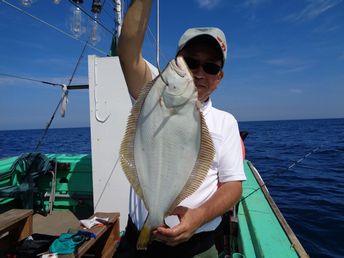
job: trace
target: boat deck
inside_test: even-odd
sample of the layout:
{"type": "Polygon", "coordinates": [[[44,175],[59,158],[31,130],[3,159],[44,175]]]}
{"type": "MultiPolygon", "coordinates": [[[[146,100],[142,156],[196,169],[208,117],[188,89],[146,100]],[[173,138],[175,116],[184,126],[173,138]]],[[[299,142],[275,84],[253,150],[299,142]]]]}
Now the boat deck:
{"type": "MultiPolygon", "coordinates": [[[[274,202],[258,172],[251,162],[245,161],[244,165],[247,179],[243,184],[243,197],[238,206],[237,219],[237,234],[232,239],[235,243],[235,251],[246,257],[309,257],[274,202]]],[[[56,182],[55,197],[52,214],[46,217],[38,214],[34,214],[33,225],[33,233],[53,234],[53,235],[67,232],[69,228],[77,228],[79,225],[79,219],[87,218],[93,213],[92,186],[92,167],[90,155],[66,155],[48,154],[48,158],[57,160],[62,166],[58,169],[56,182]]],[[[52,184],[51,176],[46,176],[41,178],[37,181],[37,185],[41,192],[50,193],[52,184]]],[[[6,173],[14,161],[16,157],[0,160],[0,173],[6,173]]],[[[0,201],[0,210],[9,209],[10,198],[2,198],[0,201]]],[[[47,196],[44,201],[44,207],[51,207],[47,196]]],[[[1,186],[8,184],[8,180],[4,180],[0,185],[1,186]]]]}
{"type": "Polygon", "coordinates": [[[245,171],[247,179],[243,184],[243,197],[239,205],[238,216],[239,230],[238,241],[239,251],[247,257],[309,257],[279,210],[269,193],[257,170],[250,161],[245,161],[245,171]]]}

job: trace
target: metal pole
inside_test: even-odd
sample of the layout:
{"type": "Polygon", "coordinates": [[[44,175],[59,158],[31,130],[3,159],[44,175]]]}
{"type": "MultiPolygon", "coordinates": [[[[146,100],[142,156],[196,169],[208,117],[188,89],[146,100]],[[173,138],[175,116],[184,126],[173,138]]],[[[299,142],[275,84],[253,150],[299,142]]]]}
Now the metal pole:
{"type": "Polygon", "coordinates": [[[157,67],[160,73],[160,55],[159,57],[160,49],[160,31],[159,18],[160,20],[159,15],[160,17],[159,11],[160,7],[158,6],[160,6],[159,2],[161,1],[157,0],[157,30],[156,35],[157,33],[156,38],[157,36],[156,42],[157,46],[156,47],[156,57],[157,67]]]}

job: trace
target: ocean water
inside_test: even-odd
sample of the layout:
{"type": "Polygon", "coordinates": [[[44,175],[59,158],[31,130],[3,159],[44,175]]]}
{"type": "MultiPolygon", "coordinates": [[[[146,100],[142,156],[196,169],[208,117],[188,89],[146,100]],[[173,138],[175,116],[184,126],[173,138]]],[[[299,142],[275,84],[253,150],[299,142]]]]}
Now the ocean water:
{"type": "MultiPolygon", "coordinates": [[[[254,122],[239,122],[240,130],[250,132],[245,142],[246,150],[246,158],[253,162],[264,180],[274,200],[304,247],[311,257],[344,257],[344,123],[344,119],[329,119],[325,120],[305,120],[254,122]]],[[[49,153],[91,153],[90,128],[74,128],[72,129],[50,129],[39,151],[49,153]]],[[[42,130],[18,130],[16,131],[0,131],[0,158],[11,156],[33,151],[43,132],[42,130]]]]}
{"type": "Polygon", "coordinates": [[[254,122],[244,122],[239,124],[241,130],[249,131],[249,135],[245,141],[247,159],[251,160],[262,176],[273,198],[290,226],[304,247],[311,257],[344,257],[344,131],[344,119],[330,119],[326,120],[306,120],[284,121],[254,122]]]}

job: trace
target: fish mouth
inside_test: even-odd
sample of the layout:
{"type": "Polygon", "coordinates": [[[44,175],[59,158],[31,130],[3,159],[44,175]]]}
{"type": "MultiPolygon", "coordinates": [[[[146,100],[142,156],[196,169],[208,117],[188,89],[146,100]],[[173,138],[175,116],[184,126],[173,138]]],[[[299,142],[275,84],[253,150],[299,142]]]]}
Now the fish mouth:
{"type": "Polygon", "coordinates": [[[177,56],[174,60],[174,62],[173,62],[175,65],[173,67],[176,72],[179,76],[184,77],[187,75],[188,68],[185,62],[183,57],[181,56],[177,56]]]}

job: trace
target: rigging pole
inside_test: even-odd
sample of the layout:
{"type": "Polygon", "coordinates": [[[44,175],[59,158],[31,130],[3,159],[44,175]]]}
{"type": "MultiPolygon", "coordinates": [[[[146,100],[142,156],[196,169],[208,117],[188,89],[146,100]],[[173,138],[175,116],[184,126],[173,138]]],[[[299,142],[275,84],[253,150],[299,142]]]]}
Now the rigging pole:
{"type": "Polygon", "coordinates": [[[115,10],[115,22],[116,26],[115,28],[115,32],[113,36],[112,44],[111,45],[110,56],[118,56],[118,49],[117,51],[118,46],[118,42],[121,31],[122,23],[122,5],[121,0],[113,0],[115,5],[114,12],[115,10]]]}
{"type": "Polygon", "coordinates": [[[157,25],[156,38],[156,61],[157,67],[160,74],[160,54],[159,56],[160,50],[160,21],[159,23],[160,15],[159,11],[160,7],[160,2],[161,1],[157,0],[157,12],[156,21],[157,25]]]}

